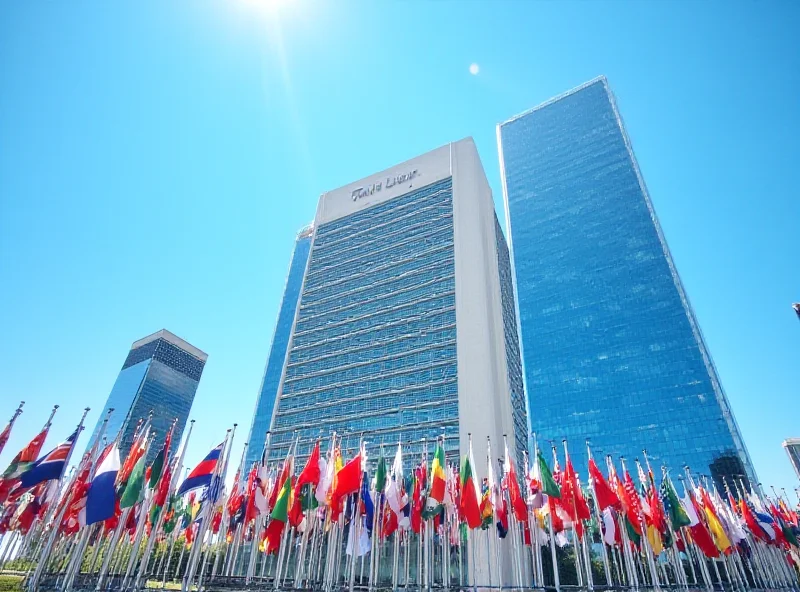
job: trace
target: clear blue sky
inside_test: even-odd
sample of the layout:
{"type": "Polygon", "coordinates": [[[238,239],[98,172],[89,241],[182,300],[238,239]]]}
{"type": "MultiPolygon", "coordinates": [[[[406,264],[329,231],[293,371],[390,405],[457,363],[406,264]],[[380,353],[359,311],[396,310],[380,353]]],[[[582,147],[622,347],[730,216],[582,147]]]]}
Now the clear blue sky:
{"type": "Polygon", "coordinates": [[[797,484],[780,443],[784,437],[800,436],[800,325],[789,304],[799,299],[800,207],[796,187],[800,130],[800,5],[792,2],[317,2],[294,0],[277,12],[254,0],[118,2],[3,3],[0,16],[0,421],[25,398],[26,408],[0,461],[2,465],[36,432],[54,403],[61,403],[47,448],[67,436],[88,404],[90,432],[132,342],[164,326],[210,354],[191,415],[198,421],[187,459],[193,463],[222,438],[226,427],[239,421],[238,445],[246,438],[270,343],[296,231],[312,219],[319,194],[466,135],[475,137],[501,215],[495,124],[602,73],[609,76],[664,230],[763,483],[792,488],[797,484]]]}

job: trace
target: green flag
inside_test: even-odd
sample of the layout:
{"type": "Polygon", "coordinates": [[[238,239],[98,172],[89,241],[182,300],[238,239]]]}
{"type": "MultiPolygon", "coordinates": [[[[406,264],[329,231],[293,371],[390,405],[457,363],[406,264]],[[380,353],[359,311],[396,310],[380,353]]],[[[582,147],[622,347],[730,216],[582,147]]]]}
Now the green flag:
{"type": "Polygon", "coordinates": [[[279,493],[274,507],[271,514],[271,518],[280,522],[286,523],[288,519],[288,506],[291,489],[291,479],[287,477],[279,493]]]}
{"type": "Polygon", "coordinates": [[[625,518],[625,527],[629,538],[634,544],[638,546],[641,540],[641,534],[637,533],[634,527],[626,515],[625,518]]]}
{"type": "Polygon", "coordinates": [[[662,480],[661,487],[662,498],[666,503],[671,523],[673,528],[676,532],[682,527],[689,526],[691,522],[687,514],[682,506],[671,482],[666,478],[662,480]]]}
{"type": "Polygon", "coordinates": [[[149,482],[149,488],[154,489],[160,478],[163,470],[166,452],[166,446],[161,449],[155,458],[151,466],[151,470],[149,482]]]}
{"type": "Polygon", "coordinates": [[[376,473],[376,492],[383,492],[385,488],[387,479],[387,472],[385,459],[381,451],[381,453],[378,462],[376,473]]]}
{"type": "Polygon", "coordinates": [[[560,489],[557,483],[556,483],[548,466],[540,451],[538,451],[537,460],[541,477],[542,490],[546,495],[561,499],[561,494],[560,489]]]}
{"type": "Polygon", "coordinates": [[[132,507],[142,499],[145,468],[145,456],[142,456],[137,462],[132,471],[120,499],[120,508],[126,508],[132,507]]]}
{"type": "Polygon", "coordinates": [[[301,509],[304,511],[313,510],[319,506],[319,503],[314,494],[315,493],[313,484],[307,483],[301,487],[300,496],[301,509]]]}

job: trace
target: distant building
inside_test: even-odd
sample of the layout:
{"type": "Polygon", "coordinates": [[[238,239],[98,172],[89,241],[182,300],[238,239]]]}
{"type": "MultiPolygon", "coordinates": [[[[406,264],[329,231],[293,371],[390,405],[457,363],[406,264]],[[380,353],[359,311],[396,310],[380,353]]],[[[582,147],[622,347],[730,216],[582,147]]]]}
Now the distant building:
{"type": "Polygon", "coordinates": [[[799,480],[800,478],[800,438],[785,439],[782,445],[786,451],[792,465],[799,480]]]}
{"type": "Polygon", "coordinates": [[[665,465],[678,475],[686,464],[696,473],[713,476],[722,489],[724,477],[757,482],[750,458],[661,230],[612,92],[602,76],[497,126],[501,171],[519,312],[524,375],[532,428],[541,442],[570,440],[576,466],[586,469],[585,438],[589,438],[595,453],[635,458],[646,449],[655,468],[665,465]]]}
{"type": "Polygon", "coordinates": [[[372,459],[376,459],[381,443],[391,450],[402,440],[407,458],[418,459],[425,439],[431,455],[437,438],[444,436],[446,454],[452,459],[466,452],[469,432],[476,442],[477,472],[485,475],[484,445],[490,435],[498,457],[503,456],[503,434],[508,434],[510,450],[521,453],[527,443],[527,422],[519,355],[510,262],[506,242],[496,218],[491,192],[473,141],[466,138],[321,196],[310,239],[301,236],[297,241],[251,435],[251,459],[258,456],[269,417],[271,428],[270,458],[283,459],[295,438],[299,438],[298,456],[307,455],[316,439],[335,432],[343,438],[343,454],[353,454],[363,433],[372,459]],[[269,408],[277,393],[273,414],[269,408]]]}
{"type": "Polygon", "coordinates": [[[146,419],[152,410],[152,428],[158,436],[148,455],[150,459],[154,458],[160,448],[160,444],[175,419],[178,419],[173,439],[174,444],[179,442],[189,414],[208,355],[177,336],[164,329],[133,343],[97,423],[89,443],[90,448],[97,438],[109,408],[114,408],[103,436],[108,441],[112,441],[121,430],[121,451],[124,456],[133,442],[133,434],[140,419],[146,419]]]}

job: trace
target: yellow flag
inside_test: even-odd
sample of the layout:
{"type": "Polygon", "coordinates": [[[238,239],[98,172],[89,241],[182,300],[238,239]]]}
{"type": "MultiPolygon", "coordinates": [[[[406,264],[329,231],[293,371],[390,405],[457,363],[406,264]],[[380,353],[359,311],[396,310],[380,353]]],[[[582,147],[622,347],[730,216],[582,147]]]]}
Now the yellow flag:
{"type": "Polygon", "coordinates": [[[713,511],[709,508],[705,508],[705,512],[708,520],[708,524],[715,544],[720,552],[724,552],[731,547],[731,543],[723,529],[721,524],[713,511]]]}

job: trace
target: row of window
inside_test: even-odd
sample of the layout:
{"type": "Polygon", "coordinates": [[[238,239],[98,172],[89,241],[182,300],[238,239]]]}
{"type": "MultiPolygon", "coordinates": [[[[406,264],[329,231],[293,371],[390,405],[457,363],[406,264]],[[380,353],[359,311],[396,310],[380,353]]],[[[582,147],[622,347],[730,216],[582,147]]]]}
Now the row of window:
{"type": "Polygon", "coordinates": [[[424,245],[423,249],[399,262],[395,261],[363,269],[358,273],[346,278],[331,279],[315,287],[306,285],[303,294],[303,302],[310,304],[322,299],[326,299],[336,295],[367,288],[372,282],[380,282],[415,271],[434,267],[454,265],[454,253],[452,244],[446,243],[432,246],[424,245]]]}
{"type": "Polygon", "coordinates": [[[382,250],[411,241],[417,241],[437,228],[452,226],[452,208],[448,200],[441,203],[417,209],[410,216],[393,218],[392,222],[384,225],[380,225],[350,236],[340,242],[337,250],[328,245],[320,247],[321,253],[315,257],[312,265],[309,269],[309,273],[315,273],[319,268],[331,265],[337,265],[341,262],[352,261],[373,250],[382,250]]]}
{"type": "Polygon", "coordinates": [[[343,335],[317,340],[310,344],[295,344],[294,355],[294,360],[300,361],[312,359],[333,353],[366,346],[375,346],[404,336],[416,334],[451,326],[455,324],[455,311],[450,309],[441,311],[427,312],[402,319],[378,324],[343,335]]]}
{"type": "Polygon", "coordinates": [[[302,388],[316,388],[333,385],[342,382],[360,379],[374,379],[387,373],[456,359],[456,348],[455,341],[447,344],[434,344],[422,349],[393,358],[387,358],[363,364],[353,365],[335,370],[325,370],[314,373],[310,372],[301,374],[296,378],[285,379],[284,384],[302,388]]]}
{"type": "Polygon", "coordinates": [[[408,388],[432,382],[442,381],[457,376],[457,368],[454,360],[446,360],[420,368],[411,368],[383,375],[372,379],[367,382],[360,379],[343,382],[326,387],[309,387],[304,383],[297,381],[285,385],[282,391],[281,408],[282,408],[284,398],[302,396],[317,392],[321,397],[325,396],[332,400],[336,400],[340,397],[347,398],[365,393],[408,388]]]}
{"type": "Polygon", "coordinates": [[[456,329],[454,324],[448,327],[426,329],[414,333],[408,333],[389,339],[385,339],[383,334],[368,336],[372,338],[362,338],[362,343],[354,343],[350,340],[345,344],[340,343],[338,347],[327,347],[316,356],[303,359],[298,355],[293,355],[292,360],[287,367],[286,378],[292,378],[303,373],[323,370],[340,366],[350,365],[389,356],[394,356],[419,349],[434,344],[454,341],[456,337],[456,329]],[[382,339],[376,341],[376,336],[382,339]]]}
{"type": "Polygon", "coordinates": [[[349,277],[373,266],[400,262],[412,256],[416,256],[428,246],[439,245],[453,245],[452,219],[448,224],[444,224],[434,227],[429,226],[425,228],[425,235],[384,245],[380,248],[372,250],[367,249],[359,256],[349,260],[337,261],[326,265],[312,266],[306,276],[306,282],[310,289],[323,283],[349,277]]]}

